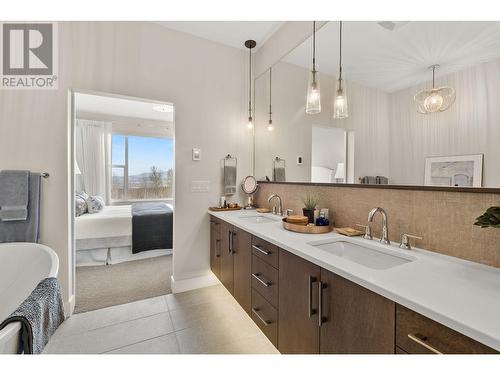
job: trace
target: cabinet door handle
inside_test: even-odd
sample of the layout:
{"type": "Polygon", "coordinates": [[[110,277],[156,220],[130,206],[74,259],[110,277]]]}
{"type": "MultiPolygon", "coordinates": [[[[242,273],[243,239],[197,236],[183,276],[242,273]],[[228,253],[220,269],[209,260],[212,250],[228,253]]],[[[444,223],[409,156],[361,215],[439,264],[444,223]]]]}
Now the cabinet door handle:
{"type": "Polygon", "coordinates": [[[272,284],[269,282],[267,282],[258,276],[262,276],[260,275],[262,274],[252,273],[252,276],[257,280],[263,285],[266,287],[268,287],[272,284]]]}
{"type": "Polygon", "coordinates": [[[220,239],[216,239],[216,251],[215,255],[217,259],[218,258],[220,257],[220,247],[221,241],[220,239]]]}
{"type": "Polygon", "coordinates": [[[237,236],[237,232],[232,231],[231,233],[232,233],[231,250],[231,255],[233,255],[238,252],[236,250],[235,252],[234,245],[234,237],[237,236]]]}
{"type": "Polygon", "coordinates": [[[272,322],[272,321],[265,319],[257,312],[261,310],[257,308],[251,308],[252,311],[257,317],[265,326],[269,326],[272,322]]]}
{"type": "Polygon", "coordinates": [[[229,240],[229,248],[228,250],[230,255],[232,252],[232,244],[233,246],[232,241],[233,243],[232,231],[230,231],[228,232],[229,240]]]}
{"type": "Polygon", "coordinates": [[[323,289],[325,289],[327,285],[319,281],[318,284],[318,326],[320,327],[323,325],[322,324],[325,320],[322,315],[322,305],[323,293],[323,289]]]}
{"type": "Polygon", "coordinates": [[[308,291],[309,289],[308,296],[308,316],[311,317],[316,313],[316,310],[312,308],[312,293],[313,283],[317,281],[316,277],[309,275],[308,286],[308,291]]]}
{"type": "Polygon", "coordinates": [[[267,256],[272,254],[272,253],[261,248],[260,246],[256,245],[252,245],[252,249],[253,248],[263,254],[267,256]]]}
{"type": "Polygon", "coordinates": [[[444,354],[426,342],[427,338],[426,336],[416,333],[418,334],[407,334],[408,338],[427,349],[436,354],[444,354]]]}

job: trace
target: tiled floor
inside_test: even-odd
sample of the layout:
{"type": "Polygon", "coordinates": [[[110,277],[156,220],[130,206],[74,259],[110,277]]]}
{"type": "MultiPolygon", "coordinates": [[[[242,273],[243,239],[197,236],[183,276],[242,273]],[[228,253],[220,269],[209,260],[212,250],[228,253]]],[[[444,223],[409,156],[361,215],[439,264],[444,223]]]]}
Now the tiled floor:
{"type": "Polygon", "coordinates": [[[226,353],[257,354],[278,353],[277,351],[233,298],[223,287],[219,285],[178,294],[163,296],[74,315],[63,324],[54,335],[45,349],[44,354],[101,354],[165,354],[226,353]]]}

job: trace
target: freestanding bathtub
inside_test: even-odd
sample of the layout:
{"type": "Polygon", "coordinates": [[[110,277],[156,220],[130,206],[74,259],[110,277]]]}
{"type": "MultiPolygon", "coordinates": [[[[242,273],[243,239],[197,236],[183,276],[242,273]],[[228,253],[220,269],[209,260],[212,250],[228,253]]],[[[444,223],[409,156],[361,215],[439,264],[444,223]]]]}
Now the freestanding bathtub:
{"type": "MultiPolygon", "coordinates": [[[[8,243],[0,244],[0,323],[9,316],[30,294],[42,279],[49,277],[56,277],[58,272],[58,258],[55,252],[50,248],[44,245],[33,243],[23,243],[8,243]]],[[[16,354],[19,343],[21,323],[11,323],[0,331],[0,354],[16,354]]]]}

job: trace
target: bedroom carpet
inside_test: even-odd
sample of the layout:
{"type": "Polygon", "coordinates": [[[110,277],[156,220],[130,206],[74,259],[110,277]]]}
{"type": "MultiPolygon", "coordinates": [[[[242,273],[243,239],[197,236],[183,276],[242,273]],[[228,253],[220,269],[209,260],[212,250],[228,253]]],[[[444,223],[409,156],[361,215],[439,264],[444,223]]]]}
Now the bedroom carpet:
{"type": "Polygon", "coordinates": [[[76,298],[75,313],[81,313],[111,306],[118,305],[171,293],[170,282],[172,271],[172,255],[167,255],[154,258],[131,261],[113,265],[103,266],[76,267],[76,298]]]}

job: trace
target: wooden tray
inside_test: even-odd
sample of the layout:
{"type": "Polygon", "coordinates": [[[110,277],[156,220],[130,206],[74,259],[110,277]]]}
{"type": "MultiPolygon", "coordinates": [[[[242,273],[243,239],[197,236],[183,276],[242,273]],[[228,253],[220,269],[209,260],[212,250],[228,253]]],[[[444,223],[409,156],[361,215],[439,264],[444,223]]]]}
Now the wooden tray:
{"type": "Polygon", "coordinates": [[[333,230],[332,226],[319,226],[301,225],[289,223],[286,220],[286,218],[283,218],[282,223],[283,223],[283,227],[287,230],[299,233],[310,234],[317,234],[328,233],[332,231],[333,230]]]}
{"type": "Polygon", "coordinates": [[[334,228],[334,229],[337,233],[351,237],[354,236],[364,235],[364,232],[362,231],[347,227],[343,228],[334,228]]]}
{"type": "Polygon", "coordinates": [[[233,208],[225,207],[227,208],[221,207],[209,207],[209,210],[214,211],[233,211],[240,210],[243,208],[240,206],[238,206],[233,208]]]}

